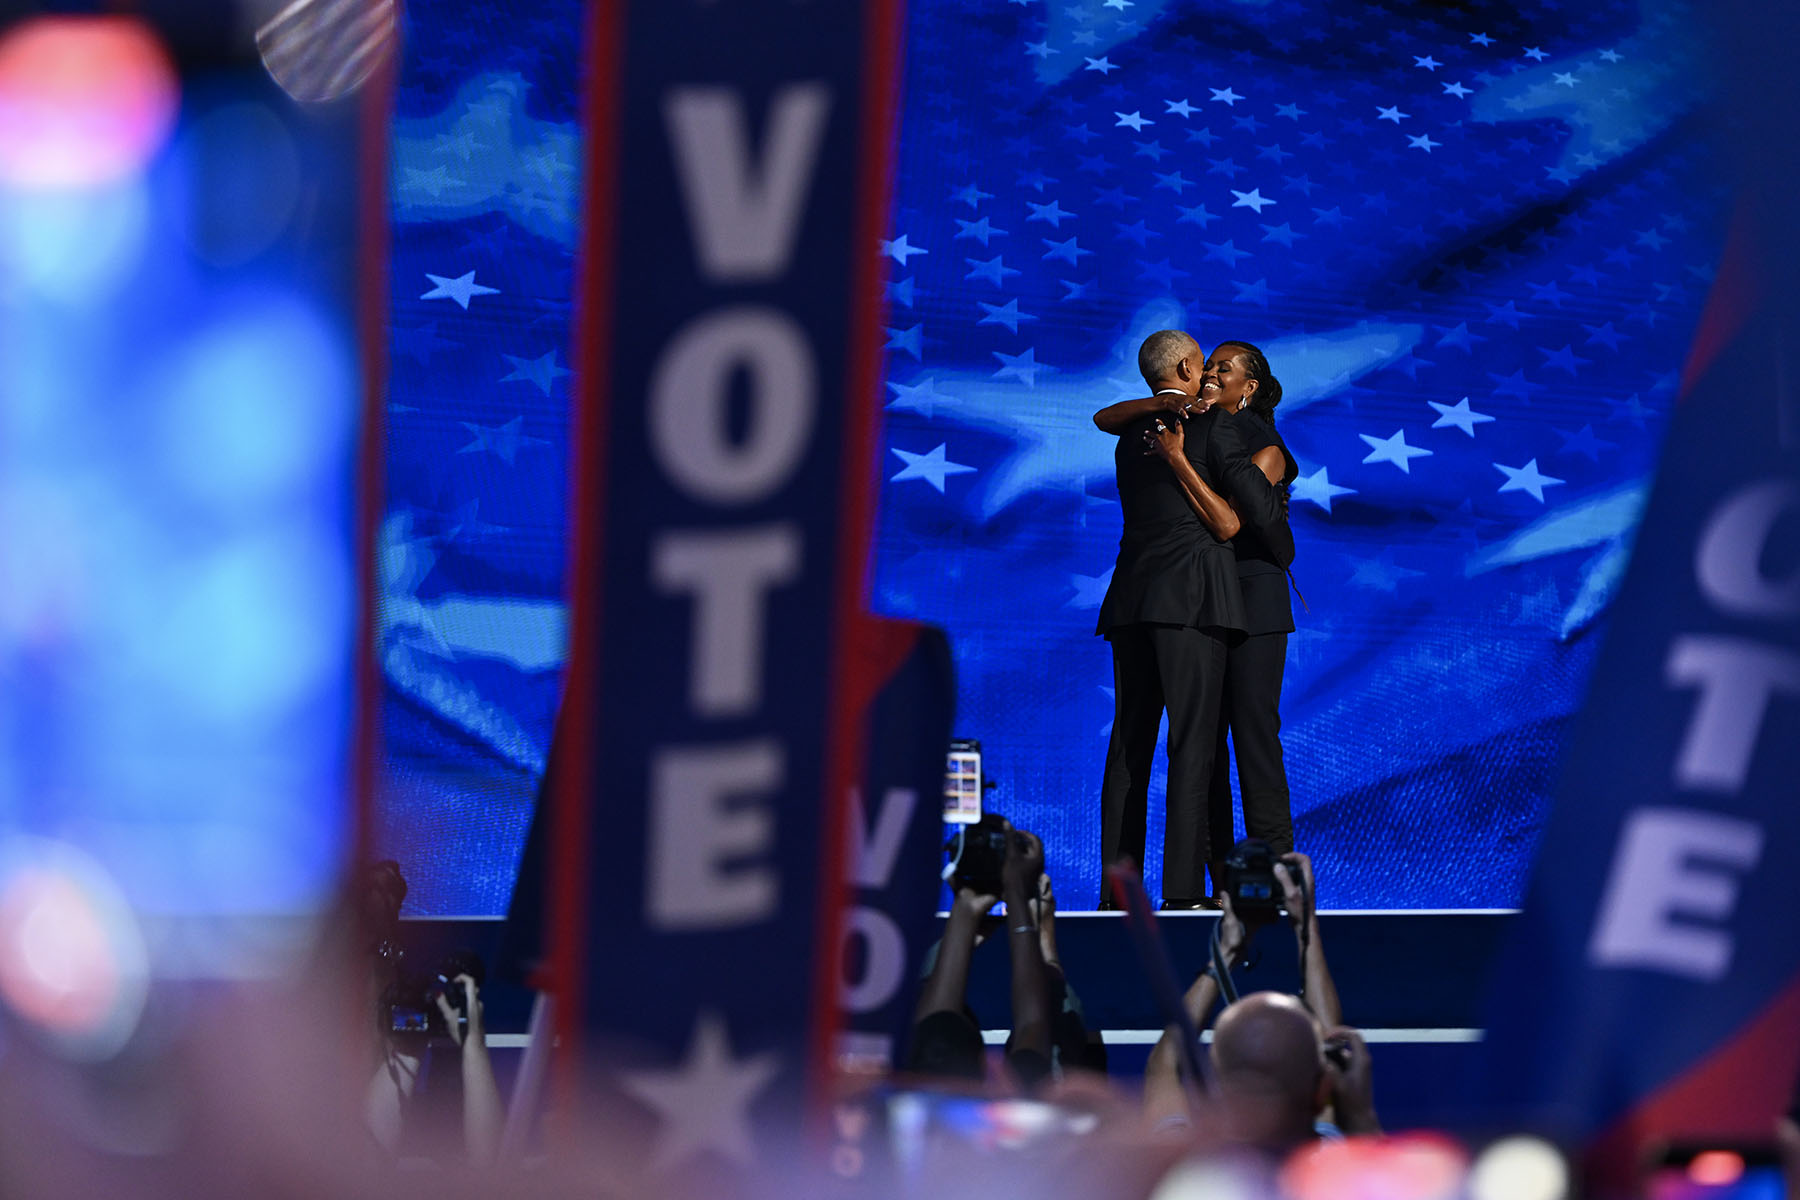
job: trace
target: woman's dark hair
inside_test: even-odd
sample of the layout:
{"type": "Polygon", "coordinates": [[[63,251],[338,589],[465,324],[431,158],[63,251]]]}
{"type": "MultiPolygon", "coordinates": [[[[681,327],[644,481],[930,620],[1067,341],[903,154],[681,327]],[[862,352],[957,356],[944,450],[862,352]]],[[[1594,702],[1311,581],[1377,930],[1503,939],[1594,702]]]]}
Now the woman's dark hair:
{"type": "Polygon", "coordinates": [[[1248,377],[1257,381],[1258,386],[1249,399],[1248,407],[1273,424],[1274,420],[1273,412],[1282,399],[1282,386],[1271,370],[1266,358],[1260,348],[1250,343],[1239,341],[1227,341],[1223,345],[1235,347],[1242,351],[1245,372],[1248,377]]]}

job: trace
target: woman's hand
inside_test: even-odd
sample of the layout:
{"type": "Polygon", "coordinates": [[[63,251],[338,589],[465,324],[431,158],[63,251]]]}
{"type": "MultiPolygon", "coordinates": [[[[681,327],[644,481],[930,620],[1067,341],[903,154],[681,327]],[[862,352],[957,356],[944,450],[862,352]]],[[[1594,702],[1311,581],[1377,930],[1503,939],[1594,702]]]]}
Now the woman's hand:
{"type": "Polygon", "coordinates": [[[1154,455],[1166,463],[1184,455],[1185,431],[1181,419],[1158,417],[1152,429],[1145,431],[1146,453],[1154,455]]]}

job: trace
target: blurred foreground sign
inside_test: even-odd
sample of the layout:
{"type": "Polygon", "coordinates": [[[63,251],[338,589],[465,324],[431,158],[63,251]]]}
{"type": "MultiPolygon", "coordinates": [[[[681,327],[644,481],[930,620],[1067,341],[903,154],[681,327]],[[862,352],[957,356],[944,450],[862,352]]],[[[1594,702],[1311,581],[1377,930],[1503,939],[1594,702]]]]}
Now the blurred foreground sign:
{"type": "MultiPolygon", "coordinates": [[[[1761,5],[1734,3],[1721,8],[1720,28],[1734,64],[1741,167],[1740,218],[1691,355],[1688,379],[1547,830],[1512,954],[1499,974],[1489,1047],[1491,1095],[1507,1109],[1591,1142],[1596,1165],[1617,1184],[1627,1178],[1645,1141],[1669,1137],[1767,1138],[1800,1069],[1800,824],[1794,789],[1800,773],[1800,311],[1791,284],[1800,246],[1788,208],[1799,154],[1792,136],[1800,95],[1761,5]]],[[[1782,10],[1789,36],[1800,33],[1800,17],[1782,10]]]]}
{"type": "Polygon", "coordinates": [[[724,4],[618,1],[593,6],[586,52],[588,163],[576,336],[574,622],[552,861],[551,949],[556,982],[569,998],[562,1033],[603,1097],[642,1119],[654,1166],[749,1162],[825,1057],[838,996],[838,901],[843,889],[844,806],[824,803],[860,782],[860,718],[875,689],[868,658],[851,653],[862,627],[877,360],[878,245],[890,141],[895,15],[891,4],[813,6],[785,0],[724,4]]]}

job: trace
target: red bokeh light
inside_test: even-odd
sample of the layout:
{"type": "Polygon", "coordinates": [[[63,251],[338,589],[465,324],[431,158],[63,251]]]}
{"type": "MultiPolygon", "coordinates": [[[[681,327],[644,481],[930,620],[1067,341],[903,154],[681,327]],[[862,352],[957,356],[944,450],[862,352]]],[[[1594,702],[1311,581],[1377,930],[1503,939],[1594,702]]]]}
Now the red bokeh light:
{"type": "Polygon", "coordinates": [[[138,19],[121,16],[53,16],[25,20],[0,37],[0,184],[36,189],[88,187],[112,182],[140,171],[165,142],[173,126],[179,102],[179,84],[171,60],[154,32],[138,19]]]}

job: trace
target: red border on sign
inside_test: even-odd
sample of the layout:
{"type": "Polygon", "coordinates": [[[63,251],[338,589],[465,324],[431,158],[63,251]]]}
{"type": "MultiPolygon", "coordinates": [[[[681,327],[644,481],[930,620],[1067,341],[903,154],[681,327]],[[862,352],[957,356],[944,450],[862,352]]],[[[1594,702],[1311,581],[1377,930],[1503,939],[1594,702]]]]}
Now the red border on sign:
{"type": "Polygon", "coordinates": [[[359,353],[361,402],[354,537],[356,612],[349,756],[352,870],[370,857],[382,742],[380,718],[383,685],[379,662],[380,576],[377,562],[379,529],[385,507],[386,403],[389,379],[389,142],[394,94],[400,74],[400,13],[396,10],[394,36],[385,59],[366,81],[358,101],[356,247],[358,274],[355,315],[359,353]]]}
{"type": "Polygon", "coordinates": [[[874,656],[865,652],[873,621],[868,615],[867,586],[875,491],[877,411],[880,376],[885,270],[877,251],[889,219],[903,33],[901,0],[869,0],[865,10],[862,111],[857,180],[857,215],[852,244],[850,338],[844,394],[845,403],[830,693],[828,697],[827,755],[821,811],[821,848],[816,920],[812,1013],[807,1078],[810,1106],[816,1111],[826,1096],[839,1017],[841,914],[846,891],[847,799],[865,760],[863,736],[868,707],[880,684],[874,656]]]}
{"type": "Polygon", "coordinates": [[[585,34],[582,120],[586,135],[583,170],[584,222],[576,271],[570,428],[572,487],[568,524],[572,551],[568,563],[569,646],[552,796],[548,939],[558,1047],[555,1098],[567,1102],[575,1098],[584,1002],[589,879],[587,853],[598,785],[594,779],[594,735],[597,725],[605,493],[601,483],[609,430],[613,286],[617,212],[617,165],[620,153],[619,100],[625,0],[588,0],[585,34]]]}

